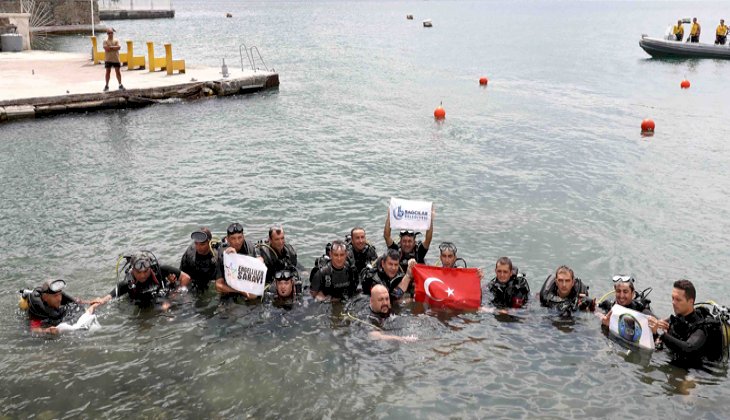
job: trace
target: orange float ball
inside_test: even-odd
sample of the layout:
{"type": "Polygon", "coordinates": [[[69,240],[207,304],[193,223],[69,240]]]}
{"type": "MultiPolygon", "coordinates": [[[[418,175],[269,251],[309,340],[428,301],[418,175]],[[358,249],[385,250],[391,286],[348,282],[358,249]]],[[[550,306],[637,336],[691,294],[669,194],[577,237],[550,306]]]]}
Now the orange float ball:
{"type": "Polygon", "coordinates": [[[689,80],[685,79],[680,83],[680,85],[682,89],[686,89],[690,88],[690,84],[689,80]]]}
{"type": "Polygon", "coordinates": [[[446,113],[443,107],[441,105],[434,110],[434,118],[439,120],[445,118],[446,113]]]}
{"type": "Polygon", "coordinates": [[[486,86],[488,83],[488,79],[485,77],[481,77],[479,80],[479,84],[482,86],[486,86]]]}
{"type": "Polygon", "coordinates": [[[641,124],[642,133],[643,132],[649,132],[653,133],[655,129],[655,124],[653,120],[649,119],[644,119],[641,124]]]}

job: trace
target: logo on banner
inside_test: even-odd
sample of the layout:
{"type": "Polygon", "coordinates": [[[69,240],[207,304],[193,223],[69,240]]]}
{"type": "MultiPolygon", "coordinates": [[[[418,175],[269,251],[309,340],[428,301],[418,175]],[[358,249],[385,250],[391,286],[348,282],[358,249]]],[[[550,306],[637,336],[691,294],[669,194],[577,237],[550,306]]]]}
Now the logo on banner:
{"type": "Polygon", "coordinates": [[[253,257],[231,253],[224,255],[224,260],[225,280],[228,285],[235,290],[261,296],[265,287],[266,274],[267,270],[265,264],[261,261],[253,257]]]}
{"type": "Polygon", "coordinates": [[[392,211],[394,219],[398,220],[419,221],[424,221],[428,220],[429,211],[409,210],[403,210],[401,206],[399,206],[392,211]]]}
{"type": "Polygon", "coordinates": [[[393,209],[393,217],[397,220],[402,220],[404,213],[400,205],[395,209],[393,209]]]}

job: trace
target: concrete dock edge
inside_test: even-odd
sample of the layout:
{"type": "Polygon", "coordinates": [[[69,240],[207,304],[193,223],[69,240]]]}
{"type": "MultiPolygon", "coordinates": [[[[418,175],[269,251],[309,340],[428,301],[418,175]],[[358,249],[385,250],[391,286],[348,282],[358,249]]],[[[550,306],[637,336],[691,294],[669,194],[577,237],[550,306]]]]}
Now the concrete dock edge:
{"type": "Polygon", "coordinates": [[[279,86],[279,78],[277,73],[268,72],[243,77],[200,82],[189,82],[165,86],[117,91],[62,95],[64,96],[24,98],[0,101],[0,122],[4,122],[27,118],[58,115],[77,112],[86,112],[109,109],[138,108],[159,103],[169,99],[192,100],[205,97],[218,96],[228,96],[246,93],[250,93],[279,86]]]}

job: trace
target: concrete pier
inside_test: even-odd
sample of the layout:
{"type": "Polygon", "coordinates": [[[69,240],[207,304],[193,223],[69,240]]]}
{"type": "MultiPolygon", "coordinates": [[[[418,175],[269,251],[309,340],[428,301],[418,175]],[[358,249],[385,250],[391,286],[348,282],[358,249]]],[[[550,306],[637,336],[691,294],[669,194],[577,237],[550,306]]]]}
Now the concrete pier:
{"type": "Polygon", "coordinates": [[[174,18],[175,14],[175,10],[99,10],[99,18],[102,20],[148,19],[169,18],[174,18]]]}
{"type": "Polygon", "coordinates": [[[30,51],[19,53],[0,53],[0,110],[0,122],[20,119],[113,108],[136,108],[174,99],[187,100],[210,96],[225,96],[252,92],[279,86],[279,78],[276,72],[243,70],[229,66],[230,77],[223,78],[219,68],[214,68],[187,64],[186,73],[168,76],[165,72],[150,72],[146,70],[128,70],[122,67],[122,82],[126,90],[118,90],[114,69],[111,74],[110,91],[103,93],[105,68],[101,65],[93,65],[88,55],[81,54],[40,51],[30,51]]]}

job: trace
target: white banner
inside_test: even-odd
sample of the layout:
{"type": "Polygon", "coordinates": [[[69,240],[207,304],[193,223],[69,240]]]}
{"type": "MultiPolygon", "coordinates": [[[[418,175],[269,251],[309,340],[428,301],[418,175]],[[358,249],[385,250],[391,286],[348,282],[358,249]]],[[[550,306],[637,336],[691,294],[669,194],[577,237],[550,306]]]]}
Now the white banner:
{"type": "Polygon", "coordinates": [[[224,253],[224,260],[225,282],[232,288],[244,292],[253,294],[260,297],[264,292],[267,269],[266,265],[260,259],[244,255],[233,253],[224,253]]]}
{"type": "Polygon", "coordinates": [[[418,231],[425,233],[429,229],[431,222],[431,216],[432,202],[409,200],[395,198],[391,198],[389,215],[391,229],[406,229],[418,231]]]}
{"type": "Polygon", "coordinates": [[[647,315],[638,312],[624,307],[620,305],[616,304],[611,309],[612,313],[609,324],[609,329],[611,333],[633,344],[646,349],[653,350],[655,349],[653,334],[649,327],[647,315]]]}

